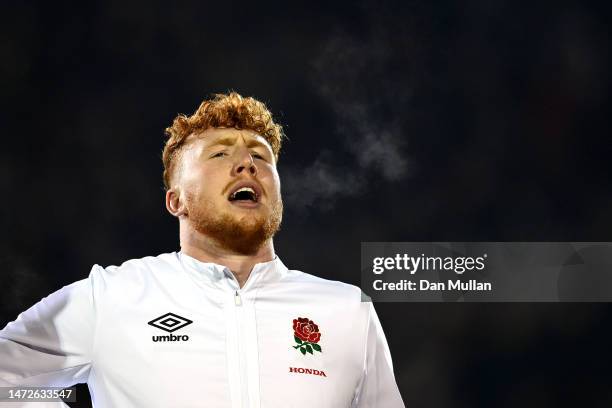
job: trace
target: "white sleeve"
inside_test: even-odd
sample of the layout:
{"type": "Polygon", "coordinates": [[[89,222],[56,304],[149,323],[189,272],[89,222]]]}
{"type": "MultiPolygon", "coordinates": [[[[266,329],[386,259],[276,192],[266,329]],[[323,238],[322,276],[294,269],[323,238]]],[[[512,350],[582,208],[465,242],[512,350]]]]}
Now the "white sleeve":
{"type": "Polygon", "coordinates": [[[367,326],[366,347],[364,367],[363,375],[352,405],[355,408],[375,408],[379,407],[392,408],[405,408],[394,376],[391,356],[387,342],[379,320],[372,303],[369,303],[369,321],[367,326]]]}
{"type": "Polygon", "coordinates": [[[91,274],[90,278],[76,282],[57,291],[43,299],[18,316],[16,320],[10,323],[0,331],[0,386],[35,386],[66,387],[87,381],[91,366],[95,324],[95,312],[91,274]]]}

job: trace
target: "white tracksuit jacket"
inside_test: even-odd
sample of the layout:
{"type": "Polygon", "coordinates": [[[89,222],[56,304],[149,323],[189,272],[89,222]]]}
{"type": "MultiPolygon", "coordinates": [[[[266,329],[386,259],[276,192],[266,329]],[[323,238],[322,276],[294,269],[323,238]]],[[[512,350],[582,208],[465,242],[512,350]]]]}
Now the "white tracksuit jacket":
{"type": "MultiPolygon", "coordinates": [[[[41,300],[0,331],[0,386],[67,386],[87,382],[95,407],[144,407],[281,408],[404,407],[392,371],[391,357],[381,326],[371,303],[362,301],[360,288],[343,283],[326,280],[298,271],[287,269],[279,259],[255,265],[244,287],[240,288],[232,273],[225,266],[201,262],[180,252],[126,261],[122,266],[94,266],[89,277],[65,287],[41,300]]],[[[45,403],[31,403],[33,407],[43,408],[45,403]]]]}

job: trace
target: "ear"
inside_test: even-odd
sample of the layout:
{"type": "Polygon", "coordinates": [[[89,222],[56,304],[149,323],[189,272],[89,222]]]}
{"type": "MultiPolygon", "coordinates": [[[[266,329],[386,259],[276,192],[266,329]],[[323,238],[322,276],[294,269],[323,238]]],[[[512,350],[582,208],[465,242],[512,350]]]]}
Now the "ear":
{"type": "Polygon", "coordinates": [[[181,199],[180,191],[176,188],[170,188],[166,193],[166,207],[169,213],[176,217],[179,217],[187,214],[187,211],[185,205],[181,199]]]}

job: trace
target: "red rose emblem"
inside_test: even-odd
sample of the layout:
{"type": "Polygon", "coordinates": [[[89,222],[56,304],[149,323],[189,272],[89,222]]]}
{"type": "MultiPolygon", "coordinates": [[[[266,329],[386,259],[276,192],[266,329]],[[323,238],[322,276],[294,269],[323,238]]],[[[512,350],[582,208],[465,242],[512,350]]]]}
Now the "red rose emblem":
{"type": "Polygon", "coordinates": [[[307,352],[313,355],[313,350],[316,351],[321,352],[321,347],[317,344],[321,338],[321,334],[318,326],[311,319],[299,317],[293,320],[294,339],[297,344],[294,348],[299,350],[305,355],[307,352]]]}

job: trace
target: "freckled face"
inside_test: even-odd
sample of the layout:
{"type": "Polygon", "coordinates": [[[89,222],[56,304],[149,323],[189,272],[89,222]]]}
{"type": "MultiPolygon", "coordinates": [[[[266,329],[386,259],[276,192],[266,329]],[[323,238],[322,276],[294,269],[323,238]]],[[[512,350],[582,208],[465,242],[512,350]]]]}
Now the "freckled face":
{"type": "Polygon", "coordinates": [[[282,218],[282,201],[280,191],[280,182],[273,153],[266,140],[253,131],[228,128],[211,128],[197,135],[192,135],[184,148],[175,181],[186,208],[186,217],[195,230],[213,238],[221,245],[241,253],[253,253],[279,229],[282,218]]]}

